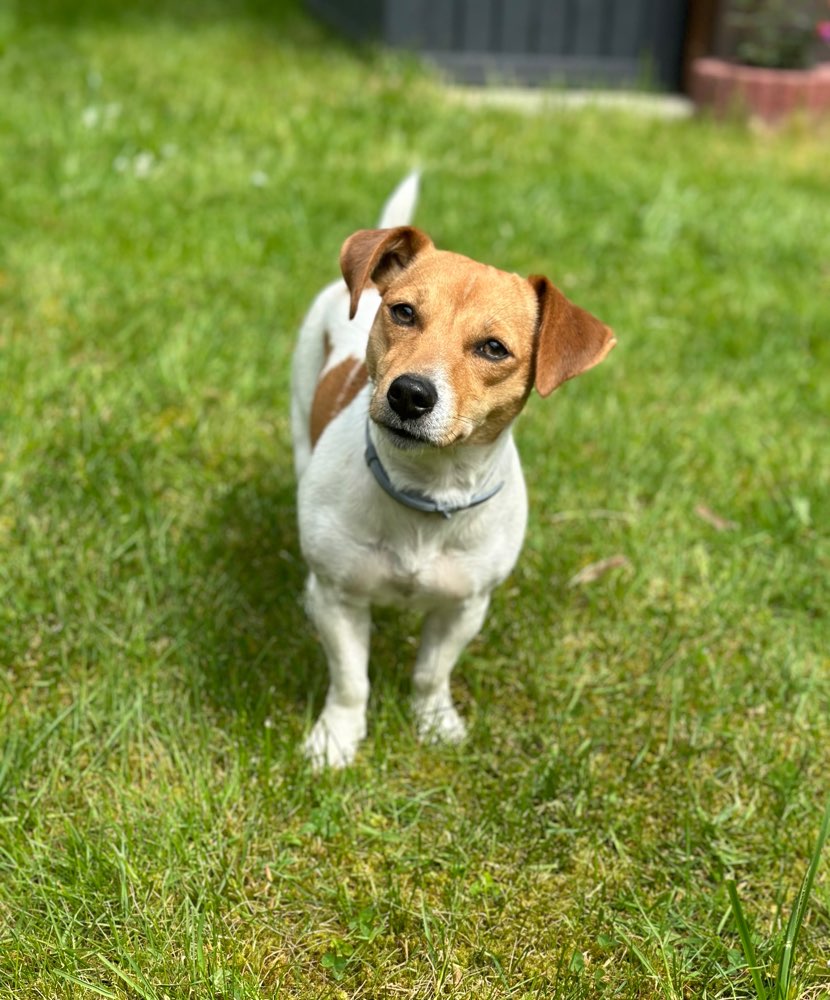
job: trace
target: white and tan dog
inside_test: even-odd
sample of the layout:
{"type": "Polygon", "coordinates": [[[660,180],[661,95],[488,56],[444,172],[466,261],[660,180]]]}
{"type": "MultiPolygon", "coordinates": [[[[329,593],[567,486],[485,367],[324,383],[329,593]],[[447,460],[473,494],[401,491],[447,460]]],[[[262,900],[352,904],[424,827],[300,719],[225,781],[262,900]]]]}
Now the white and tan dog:
{"type": "Polygon", "coordinates": [[[401,184],[385,206],[378,229],[355,232],[342,246],[340,261],[343,279],[321,291],[302,326],[293,364],[292,413],[301,547],[308,564],[307,606],[327,654],[330,680],[325,706],[304,745],[314,765],[343,766],[351,762],[366,731],[371,604],[400,604],[426,614],[414,672],[414,711],[421,738],[457,743],[466,729],[452,702],[449,680],[456,659],[484,622],[491,591],[507,577],[519,556],[526,524],[526,490],[510,427],[534,387],[545,397],[564,381],[599,363],[616,343],[610,330],[539,275],[526,279],[436,248],[422,231],[409,226],[417,198],[418,178],[413,174],[401,184]]]}

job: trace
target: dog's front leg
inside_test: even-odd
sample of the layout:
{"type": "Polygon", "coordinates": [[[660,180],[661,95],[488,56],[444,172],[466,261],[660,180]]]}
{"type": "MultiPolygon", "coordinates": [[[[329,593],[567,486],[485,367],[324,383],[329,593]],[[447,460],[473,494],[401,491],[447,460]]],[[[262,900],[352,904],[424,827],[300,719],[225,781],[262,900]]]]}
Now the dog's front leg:
{"type": "Polygon", "coordinates": [[[366,710],[369,693],[368,670],[370,611],[368,604],[348,601],[339,591],[322,583],[312,574],[309,578],[307,589],[307,610],[315,625],[328,659],[329,683],[325,706],[304,744],[304,751],[315,767],[344,767],[354,759],[358,745],[366,734],[366,710]]]}
{"type": "Polygon", "coordinates": [[[450,689],[450,675],[459,656],[467,644],[481,628],[489,602],[489,594],[485,594],[433,610],[425,619],[420,648],[416,663],[413,680],[414,691],[413,704],[419,736],[423,739],[439,742],[457,743],[464,739],[467,728],[453,705],[450,689]]]}

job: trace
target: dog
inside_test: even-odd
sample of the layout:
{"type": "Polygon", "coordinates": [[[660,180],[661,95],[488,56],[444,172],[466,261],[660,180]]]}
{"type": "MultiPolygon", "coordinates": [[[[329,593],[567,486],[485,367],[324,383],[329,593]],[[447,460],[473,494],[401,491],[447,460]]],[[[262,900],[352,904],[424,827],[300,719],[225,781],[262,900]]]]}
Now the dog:
{"type": "Polygon", "coordinates": [[[483,625],[492,590],[507,578],[519,556],[527,520],[526,488],[510,427],[534,388],[545,398],[562,383],[601,362],[616,343],[612,330],[570,301],[544,276],[521,277],[435,247],[425,232],[411,226],[420,179],[413,173],[400,184],[384,206],[377,229],[357,231],[346,239],[339,256],[343,278],[320,292],[302,325],[293,359],[291,421],[298,494],[300,548],[309,568],[305,604],[328,658],[329,684],[325,704],[303,747],[314,768],[348,766],[366,733],[371,605],[402,605],[425,614],[413,679],[413,710],[420,739],[456,743],[465,737],[465,727],[450,694],[450,675],[461,652],[483,625]]]}

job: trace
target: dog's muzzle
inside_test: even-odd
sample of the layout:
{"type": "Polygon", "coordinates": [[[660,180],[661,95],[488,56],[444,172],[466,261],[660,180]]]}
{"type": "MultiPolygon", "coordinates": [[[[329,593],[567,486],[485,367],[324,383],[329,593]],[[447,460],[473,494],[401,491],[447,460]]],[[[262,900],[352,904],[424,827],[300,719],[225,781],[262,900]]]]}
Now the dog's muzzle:
{"type": "Polygon", "coordinates": [[[429,379],[409,374],[397,376],[390,385],[387,392],[387,401],[394,412],[401,420],[408,421],[417,420],[432,412],[438,401],[438,395],[436,387],[429,379]]]}

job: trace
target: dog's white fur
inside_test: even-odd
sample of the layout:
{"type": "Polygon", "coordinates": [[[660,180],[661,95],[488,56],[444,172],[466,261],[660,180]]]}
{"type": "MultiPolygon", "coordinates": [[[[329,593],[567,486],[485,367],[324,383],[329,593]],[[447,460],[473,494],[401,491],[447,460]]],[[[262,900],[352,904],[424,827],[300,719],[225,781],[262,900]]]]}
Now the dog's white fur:
{"type": "MultiPolygon", "coordinates": [[[[368,416],[371,382],[329,423],[313,448],[309,430],[314,394],[321,377],[346,359],[365,358],[368,337],[382,297],[374,287],[364,288],[354,320],[349,319],[350,291],[342,280],[321,291],[302,325],[293,364],[291,417],[298,488],[298,517],[302,551],[310,570],[307,586],[307,607],[328,657],[330,683],[325,706],[306,741],[304,750],[315,766],[347,766],[366,733],[370,606],[394,604],[424,612],[425,620],[414,672],[413,708],[421,738],[455,743],[465,736],[465,726],[450,697],[450,675],[460,653],[482,626],[492,590],[510,574],[521,548],[527,517],[526,489],[517,452],[509,425],[491,443],[442,448],[402,449],[368,416]],[[380,489],[364,459],[367,419],[372,441],[385,469],[397,489],[416,490],[450,506],[460,506],[498,482],[504,487],[487,502],[447,519],[407,508],[380,489]]],[[[399,186],[384,208],[378,228],[385,229],[409,224],[417,201],[418,177],[412,174],[399,186]]],[[[451,385],[437,356],[430,374],[438,389],[439,402],[428,418],[432,435],[437,438],[454,410],[451,385]]]]}

